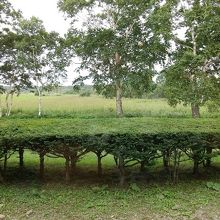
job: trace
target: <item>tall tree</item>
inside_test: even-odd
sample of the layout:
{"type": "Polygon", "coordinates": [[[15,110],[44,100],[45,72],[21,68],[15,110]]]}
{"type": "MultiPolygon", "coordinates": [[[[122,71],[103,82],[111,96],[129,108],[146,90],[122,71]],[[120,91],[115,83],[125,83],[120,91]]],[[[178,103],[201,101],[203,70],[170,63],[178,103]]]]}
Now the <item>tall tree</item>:
{"type": "Polygon", "coordinates": [[[170,105],[175,105],[182,102],[187,105],[191,105],[192,113],[192,118],[200,117],[200,106],[204,105],[209,100],[220,98],[220,77],[219,79],[220,71],[220,31],[219,27],[220,19],[220,11],[219,2],[216,0],[195,0],[191,1],[183,0],[177,2],[173,15],[174,22],[173,20],[173,26],[176,33],[185,31],[185,36],[182,38],[177,35],[173,37],[176,45],[176,50],[174,50],[172,58],[172,64],[165,70],[166,82],[166,92],[170,105]]]}
{"type": "Polygon", "coordinates": [[[22,40],[19,42],[18,46],[21,52],[22,59],[24,64],[25,70],[29,74],[30,80],[32,83],[33,87],[35,87],[38,95],[38,116],[41,117],[42,115],[42,94],[43,90],[54,87],[60,83],[61,78],[66,77],[66,67],[69,61],[65,53],[65,40],[60,37],[58,33],[54,32],[48,33],[45,28],[42,21],[35,17],[33,17],[29,20],[23,19],[20,24],[20,35],[22,36],[22,40]]]}
{"type": "Polygon", "coordinates": [[[3,115],[3,111],[2,102],[2,94],[3,94],[5,89],[4,88],[4,87],[0,85],[0,119],[3,115]]]}
{"type": "Polygon", "coordinates": [[[153,68],[155,63],[161,62],[165,59],[170,37],[170,5],[169,1],[164,4],[160,1],[128,0],[94,0],[88,1],[84,0],[80,1],[70,0],[60,0],[58,5],[61,11],[65,12],[72,21],[72,26],[69,32],[69,42],[75,52],[81,59],[81,65],[79,70],[87,69],[90,73],[86,76],[81,76],[74,82],[82,81],[92,77],[95,88],[99,89],[108,87],[114,85],[116,98],[116,113],[119,117],[123,115],[122,98],[123,89],[127,84],[136,89],[141,88],[141,84],[147,87],[153,75],[153,68]],[[81,26],[77,23],[80,16],[84,18],[84,22],[81,26]]]}
{"type": "Polygon", "coordinates": [[[19,41],[19,36],[17,35],[19,19],[21,19],[21,14],[19,11],[15,11],[11,4],[7,0],[3,0],[0,4],[0,84],[5,86],[4,92],[6,93],[6,115],[9,116],[11,112],[13,96],[15,92],[19,93],[20,89],[24,86],[24,82],[25,82],[27,78],[23,71],[23,67],[19,64],[19,55],[18,51],[16,47],[16,42],[19,41]]]}

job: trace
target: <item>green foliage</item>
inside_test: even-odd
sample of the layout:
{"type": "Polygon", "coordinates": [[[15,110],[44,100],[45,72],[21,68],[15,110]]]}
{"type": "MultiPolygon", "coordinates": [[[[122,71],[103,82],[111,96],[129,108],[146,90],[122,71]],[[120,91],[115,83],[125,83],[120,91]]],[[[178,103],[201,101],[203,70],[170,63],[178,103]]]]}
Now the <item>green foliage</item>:
{"type": "MultiPolygon", "coordinates": [[[[154,64],[165,60],[170,37],[169,26],[170,4],[160,5],[158,1],[154,2],[138,1],[101,1],[97,0],[91,1],[82,1],[78,2],[74,0],[65,1],[61,0],[58,5],[60,9],[70,17],[72,21],[72,26],[69,32],[69,36],[68,40],[76,55],[80,57],[82,61],[78,71],[80,72],[86,68],[90,73],[86,76],[81,76],[73,83],[78,83],[89,78],[92,78],[95,89],[106,97],[112,97],[117,96],[117,100],[121,103],[121,97],[142,97],[149,89],[152,77],[156,73],[153,69],[154,64]],[[85,16],[84,29],[77,29],[74,24],[79,14],[86,11],[88,16],[85,16]],[[157,24],[162,22],[163,16],[163,26],[157,24]]],[[[121,109],[116,111],[118,115],[123,113],[121,104],[121,109]]]]}
{"type": "Polygon", "coordinates": [[[64,49],[64,41],[59,35],[59,34],[54,32],[48,33],[45,28],[42,21],[35,17],[31,17],[30,20],[21,19],[20,25],[20,29],[19,33],[22,37],[20,42],[17,43],[17,47],[19,48],[22,60],[23,60],[25,71],[29,73],[29,80],[35,81],[34,87],[38,87],[37,89],[45,90],[50,89],[50,87],[56,86],[60,83],[60,78],[65,77],[65,69],[68,64],[66,56],[64,59],[65,54],[64,49]]]}
{"type": "Polygon", "coordinates": [[[90,97],[91,96],[91,92],[87,91],[84,91],[80,93],[80,96],[83,97],[90,97]]]}
{"type": "Polygon", "coordinates": [[[212,113],[217,112],[220,110],[220,103],[219,103],[215,101],[208,101],[206,104],[208,111],[208,112],[212,113]]]}
{"type": "Polygon", "coordinates": [[[149,124],[150,121],[142,118],[126,120],[111,120],[113,119],[94,120],[16,120],[16,125],[14,120],[1,120],[0,129],[0,150],[2,157],[6,149],[8,152],[17,150],[20,147],[38,152],[43,151],[50,154],[58,155],[65,158],[70,157],[76,154],[77,161],[82,156],[89,152],[94,152],[102,156],[109,154],[120,160],[120,171],[125,168],[139,164],[144,161],[146,165],[152,164],[155,159],[162,158],[165,152],[169,152],[169,159],[173,158],[174,167],[176,167],[177,159],[180,164],[183,155],[198,165],[209,159],[219,153],[220,127],[218,122],[202,121],[187,120],[185,125],[181,119],[181,125],[176,126],[177,120],[172,120],[161,122],[154,120],[149,124]],[[216,151],[216,154],[211,154],[209,150],[216,151]],[[168,132],[167,127],[171,128],[168,132]]]}
{"type": "Polygon", "coordinates": [[[219,78],[219,68],[220,64],[219,59],[220,50],[219,37],[219,30],[218,25],[220,21],[220,12],[216,0],[206,1],[208,2],[195,0],[189,2],[184,0],[185,4],[177,2],[173,10],[173,23],[176,22],[173,31],[178,32],[184,28],[185,28],[184,39],[177,35],[173,36],[176,45],[176,49],[172,52],[171,57],[172,62],[165,71],[166,82],[165,86],[166,95],[168,98],[170,104],[175,106],[177,103],[181,103],[192,106],[192,112],[195,117],[193,108],[197,108],[197,118],[199,115],[199,107],[203,105],[210,100],[219,100],[219,93],[220,83],[219,78]]]}
{"type": "Polygon", "coordinates": [[[207,187],[208,188],[216,191],[220,191],[220,183],[209,182],[208,181],[206,185],[207,187]]]}

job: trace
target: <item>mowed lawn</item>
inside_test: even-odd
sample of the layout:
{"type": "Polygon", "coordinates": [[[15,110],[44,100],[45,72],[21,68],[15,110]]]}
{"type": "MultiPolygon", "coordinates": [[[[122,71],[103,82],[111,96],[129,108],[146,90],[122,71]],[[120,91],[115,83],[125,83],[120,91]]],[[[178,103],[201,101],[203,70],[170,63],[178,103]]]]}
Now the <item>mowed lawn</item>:
{"type": "MultiPolygon", "coordinates": [[[[64,159],[56,159],[46,158],[46,179],[44,183],[39,182],[38,173],[39,158],[36,154],[26,150],[25,157],[25,167],[22,171],[18,169],[18,161],[17,154],[10,158],[8,166],[7,183],[4,185],[0,185],[0,214],[4,214],[7,219],[52,219],[56,220],[63,219],[104,219],[143,220],[154,219],[158,220],[163,219],[219,219],[220,213],[219,205],[220,203],[220,191],[207,187],[208,181],[220,185],[220,158],[214,159],[212,168],[205,170],[201,165],[201,176],[193,177],[191,174],[192,163],[190,161],[182,163],[179,184],[173,185],[168,178],[164,178],[164,173],[161,161],[157,161],[153,166],[148,168],[143,178],[133,180],[131,176],[124,188],[118,187],[118,172],[111,156],[104,158],[103,163],[104,173],[102,178],[98,178],[96,172],[96,159],[95,155],[91,153],[84,157],[77,165],[77,173],[74,175],[70,184],[66,185],[64,181],[64,159]]],[[[135,176],[134,172],[131,168],[130,173],[135,176]]]]}
{"type": "MultiPolygon", "coordinates": [[[[80,117],[84,118],[103,117],[115,117],[115,99],[106,99],[101,96],[81,97],[77,95],[51,95],[49,96],[44,96],[42,101],[43,109],[43,114],[48,117],[80,117]]],[[[166,99],[131,99],[123,98],[123,107],[125,116],[130,117],[137,117],[141,116],[154,117],[191,117],[191,112],[189,106],[177,105],[174,109],[174,107],[169,106],[166,99]]],[[[38,107],[38,97],[33,94],[22,94],[19,96],[14,97],[13,110],[13,114],[19,116],[36,116],[38,107]]],[[[213,113],[209,113],[205,105],[201,110],[202,117],[220,117],[220,112],[213,113]]]]}

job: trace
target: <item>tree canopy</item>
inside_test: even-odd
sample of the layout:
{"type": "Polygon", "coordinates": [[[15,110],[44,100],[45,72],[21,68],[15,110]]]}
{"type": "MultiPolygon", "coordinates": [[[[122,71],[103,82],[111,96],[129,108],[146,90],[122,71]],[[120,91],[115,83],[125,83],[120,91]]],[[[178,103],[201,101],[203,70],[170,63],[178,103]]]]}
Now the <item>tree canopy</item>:
{"type": "Polygon", "coordinates": [[[182,1],[176,4],[174,10],[175,11],[173,19],[177,21],[174,26],[174,30],[176,33],[185,31],[185,35],[182,39],[178,36],[174,36],[176,48],[172,54],[171,65],[165,70],[166,82],[166,92],[170,105],[175,105],[181,102],[185,104],[190,104],[192,107],[192,117],[200,117],[199,107],[205,104],[208,100],[219,99],[220,89],[220,80],[219,76],[220,72],[220,32],[219,28],[220,16],[218,1],[214,0],[206,1],[195,0],[193,1],[182,1]]]}
{"type": "Polygon", "coordinates": [[[159,0],[155,2],[138,0],[136,1],[87,1],[61,0],[58,5],[61,11],[65,12],[72,21],[72,25],[69,31],[69,41],[76,55],[81,58],[81,64],[79,70],[89,70],[89,74],[78,78],[75,83],[89,78],[93,79],[94,86],[100,91],[110,87],[115,87],[116,103],[116,112],[119,117],[123,114],[122,103],[122,96],[124,87],[129,87],[136,90],[147,90],[154,74],[154,64],[161,63],[166,59],[167,49],[170,42],[170,9],[172,4],[169,1],[162,5],[159,0]],[[78,17],[84,15],[83,27],[77,28],[78,17]]]}

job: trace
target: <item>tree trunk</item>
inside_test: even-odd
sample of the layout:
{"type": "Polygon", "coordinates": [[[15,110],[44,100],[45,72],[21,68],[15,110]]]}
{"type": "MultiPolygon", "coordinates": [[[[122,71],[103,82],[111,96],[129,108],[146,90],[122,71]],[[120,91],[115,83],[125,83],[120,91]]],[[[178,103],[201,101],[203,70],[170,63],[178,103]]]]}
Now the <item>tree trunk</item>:
{"type": "Polygon", "coordinates": [[[24,148],[21,148],[20,146],[19,151],[19,165],[20,169],[23,169],[24,165],[24,148]]]}
{"type": "Polygon", "coordinates": [[[37,88],[38,92],[38,116],[41,117],[42,115],[42,96],[40,88],[39,87],[37,88]]]}
{"type": "Polygon", "coordinates": [[[41,151],[39,154],[40,164],[40,169],[39,172],[41,181],[42,180],[44,180],[44,173],[45,169],[44,160],[45,153],[41,151]]]}
{"type": "Polygon", "coordinates": [[[119,182],[120,186],[123,186],[125,182],[125,173],[124,160],[120,155],[119,157],[119,163],[120,177],[120,184],[119,182]]]}
{"type": "Polygon", "coordinates": [[[198,104],[192,104],[191,107],[192,113],[192,117],[195,118],[200,118],[200,109],[198,104]]]}
{"type": "Polygon", "coordinates": [[[4,180],[2,173],[2,169],[0,165],[0,183],[3,183],[4,181],[4,180]]]}
{"type": "Polygon", "coordinates": [[[120,80],[117,80],[116,83],[116,113],[117,117],[122,117],[123,115],[122,100],[122,84],[120,80]]]}
{"type": "Polygon", "coordinates": [[[65,172],[66,170],[65,175],[65,179],[66,183],[69,183],[70,181],[70,159],[69,155],[67,156],[65,156],[66,161],[65,162],[65,172]]]}
{"type": "Polygon", "coordinates": [[[96,154],[97,156],[97,169],[98,177],[101,177],[102,175],[102,160],[101,153],[96,154]]]}
{"type": "Polygon", "coordinates": [[[205,165],[206,167],[210,167],[211,165],[211,160],[212,148],[211,147],[207,147],[206,151],[207,157],[207,159],[205,161],[205,165]]]}
{"type": "Polygon", "coordinates": [[[4,156],[4,163],[3,170],[4,176],[6,176],[7,170],[7,166],[8,156],[7,158],[8,154],[7,156],[7,151],[5,151],[4,156]]]}
{"type": "Polygon", "coordinates": [[[175,150],[174,155],[174,161],[173,176],[173,181],[175,185],[178,181],[179,175],[179,168],[180,162],[181,152],[179,150],[175,150]]]}
{"type": "Polygon", "coordinates": [[[198,160],[194,159],[193,173],[194,175],[198,175],[199,173],[199,164],[198,160]]]}
{"type": "Polygon", "coordinates": [[[169,152],[170,151],[166,150],[163,152],[163,164],[165,169],[168,170],[169,168],[169,155],[170,157],[169,152]]]}
{"type": "Polygon", "coordinates": [[[114,156],[114,160],[117,167],[118,165],[118,157],[114,156]]]}
{"type": "Polygon", "coordinates": [[[144,172],[145,171],[145,167],[146,161],[141,161],[140,166],[140,172],[144,172]]]}
{"type": "Polygon", "coordinates": [[[6,105],[6,116],[10,116],[8,115],[9,111],[9,100],[8,102],[9,97],[9,93],[7,91],[5,99],[6,105]]]}
{"type": "Polygon", "coordinates": [[[70,156],[71,166],[71,174],[74,174],[76,171],[76,167],[77,157],[77,153],[75,153],[70,156]]]}
{"type": "Polygon", "coordinates": [[[2,96],[0,92],[0,119],[3,115],[3,111],[2,104],[2,96]]]}
{"type": "Polygon", "coordinates": [[[14,93],[12,92],[7,92],[6,95],[6,116],[10,116],[11,114],[12,107],[13,103],[13,97],[14,93]]]}
{"type": "Polygon", "coordinates": [[[12,93],[10,94],[10,98],[9,109],[8,116],[12,115],[11,114],[13,103],[13,97],[14,93],[12,93]]]}

